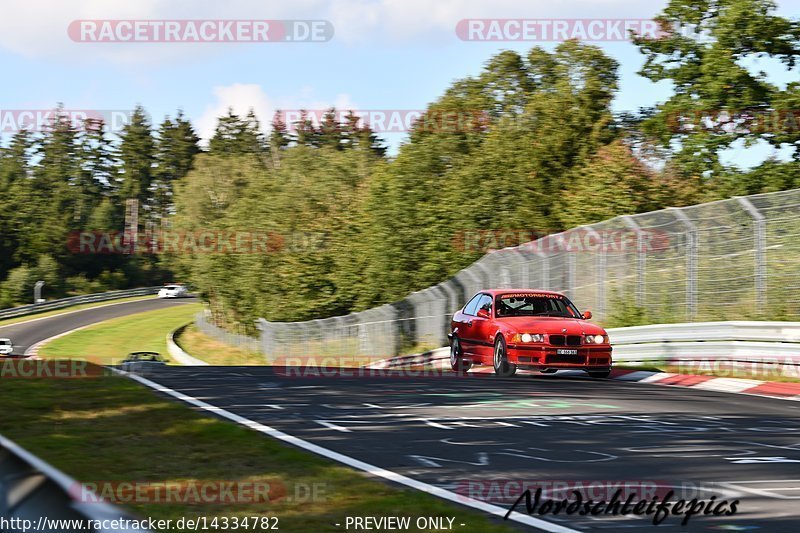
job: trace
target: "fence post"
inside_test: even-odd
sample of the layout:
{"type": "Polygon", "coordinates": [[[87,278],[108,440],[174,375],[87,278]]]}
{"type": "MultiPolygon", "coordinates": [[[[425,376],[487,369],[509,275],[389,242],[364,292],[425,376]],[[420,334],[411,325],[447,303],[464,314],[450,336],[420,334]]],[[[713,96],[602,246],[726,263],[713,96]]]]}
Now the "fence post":
{"type": "Polygon", "coordinates": [[[580,229],[585,229],[585,231],[599,242],[599,246],[596,255],[595,267],[596,285],[596,316],[600,319],[604,318],[606,309],[606,249],[604,237],[591,226],[585,226],[580,229]]]}
{"type": "Polygon", "coordinates": [[[506,284],[506,288],[514,288],[515,284],[511,282],[510,270],[514,267],[510,266],[513,265],[520,270],[521,276],[520,275],[521,280],[518,288],[522,288],[527,287],[527,271],[525,267],[524,269],[525,257],[518,247],[504,249],[500,253],[506,254],[506,266],[503,268],[504,274],[508,275],[507,284],[505,279],[502,281],[506,284]]]}
{"type": "Polygon", "coordinates": [[[569,231],[556,234],[555,237],[557,240],[560,252],[566,254],[567,264],[567,275],[565,287],[557,287],[557,289],[563,291],[570,298],[574,297],[573,290],[576,284],[576,263],[573,249],[571,251],[565,235],[569,231]]]}
{"type": "Polygon", "coordinates": [[[734,197],[752,218],[754,222],[755,272],[756,307],[759,312],[765,311],[766,302],[766,219],[762,213],[745,197],[734,197]]]}
{"type": "Polygon", "coordinates": [[[640,307],[644,306],[645,296],[645,279],[646,257],[643,235],[643,231],[637,222],[635,222],[631,216],[626,215],[620,217],[627,226],[635,231],[637,235],[637,258],[636,277],[637,281],[636,296],[636,305],[640,307]]]}
{"type": "Polygon", "coordinates": [[[260,318],[255,321],[256,328],[261,332],[260,338],[261,344],[261,350],[264,355],[266,360],[268,363],[272,362],[274,339],[274,332],[271,324],[262,318],[260,318]]]}
{"type": "Polygon", "coordinates": [[[542,252],[541,255],[543,257],[542,268],[542,273],[543,289],[551,289],[550,274],[550,256],[546,252],[542,252]]]}
{"type": "Polygon", "coordinates": [[[472,264],[468,269],[474,267],[481,271],[483,280],[478,290],[482,290],[492,288],[493,284],[495,283],[493,278],[492,273],[486,266],[482,264],[481,260],[480,260],[472,264]]]}
{"type": "Polygon", "coordinates": [[[698,282],[697,278],[698,274],[698,232],[697,227],[693,221],[679,208],[670,207],[671,213],[688,229],[687,238],[687,253],[686,262],[687,278],[686,289],[687,311],[687,317],[689,321],[693,321],[696,317],[697,312],[698,282]]]}

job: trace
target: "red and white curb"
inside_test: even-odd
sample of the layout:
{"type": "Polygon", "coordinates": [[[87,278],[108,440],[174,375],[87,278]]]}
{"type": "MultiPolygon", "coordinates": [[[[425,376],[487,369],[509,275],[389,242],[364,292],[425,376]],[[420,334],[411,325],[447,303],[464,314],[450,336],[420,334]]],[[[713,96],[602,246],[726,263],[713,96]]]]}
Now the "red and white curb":
{"type": "Polygon", "coordinates": [[[800,401],[800,382],[773,382],[758,380],[738,378],[729,378],[704,375],[681,374],[645,371],[625,370],[613,370],[609,379],[632,382],[638,382],[699,389],[720,392],[744,394],[800,401]]]}
{"type": "MultiPolygon", "coordinates": [[[[608,379],[629,382],[638,382],[668,386],[692,388],[720,392],[760,396],[800,401],[800,382],[774,382],[751,379],[718,377],[706,375],[682,374],[647,371],[613,369],[608,379]]],[[[428,352],[392,358],[372,363],[368,368],[397,369],[420,365],[429,365],[441,369],[449,368],[449,348],[442,348],[428,352]]],[[[550,376],[565,376],[588,377],[582,370],[566,370],[550,376]]],[[[495,372],[491,366],[480,366],[472,369],[469,373],[488,374],[495,372]]],[[[533,371],[522,371],[523,374],[539,374],[533,371]]]]}
{"type": "MultiPolygon", "coordinates": [[[[790,400],[800,401],[800,382],[773,382],[751,379],[718,377],[706,375],[682,374],[659,372],[613,369],[608,379],[629,382],[635,382],[677,387],[691,388],[711,391],[759,396],[790,400]]],[[[566,370],[553,375],[583,377],[588,377],[583,371],[575,370],[566,370]]],[[[470,372],[481,373],[493,373],[492,367],[480,367],[470,372]]]]}
{"type": "Polygon", "coordinates": [[[39,359],[38,354],[41,348],[52,341],[70,334],[77,331],[87,328],[93,324],[88,325],[73,329],[56,335],[42,340],[28,347],[24,352],[24,356],[33,359],[39,359]]]}

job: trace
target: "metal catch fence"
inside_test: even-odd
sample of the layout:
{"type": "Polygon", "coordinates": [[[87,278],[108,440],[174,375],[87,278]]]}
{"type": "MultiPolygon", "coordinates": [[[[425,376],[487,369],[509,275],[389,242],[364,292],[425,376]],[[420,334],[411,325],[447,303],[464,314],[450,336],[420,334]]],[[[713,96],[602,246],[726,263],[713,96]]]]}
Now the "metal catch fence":
{"type": "Polygon", "coordinates": [[[270,360],[297,357],[355,357],[370,360],[444,346],[451,316],[473,294],[485,288],[535,288],[562,291],[582,309],[591,309],[596,321],[607,326],[723,320],[796,320],[800,315],[800,188],[616,218],[551,235],[519,246],[493,251],[442,283],[414,293],[400,301],[349,315],[303,322],[279,323],[259,319],[260,349],[270,360]]]}

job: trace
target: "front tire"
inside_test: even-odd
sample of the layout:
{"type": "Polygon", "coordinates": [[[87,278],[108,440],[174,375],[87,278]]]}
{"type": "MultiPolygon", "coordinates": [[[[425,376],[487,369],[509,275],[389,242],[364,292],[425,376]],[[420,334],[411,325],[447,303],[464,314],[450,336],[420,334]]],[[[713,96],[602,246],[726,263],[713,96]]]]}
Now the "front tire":
{"type": "Polygon", "coordinates": [[[506,345],[504,340],[501,336],[495,343],[493,363],[494,361],[494,370],[496,375],[502,377],[511,377],[516,373],[517,365],[509,363],[507,357],[506,345]]]}
{"type": "Polygon", "coordinates": [[[463,353],[458,338],[454,335],[451,340],[450,355],[450,364],[453,371],[459,373],[467,372],[472,366],[472,362],[463,358],[463,353]]]}

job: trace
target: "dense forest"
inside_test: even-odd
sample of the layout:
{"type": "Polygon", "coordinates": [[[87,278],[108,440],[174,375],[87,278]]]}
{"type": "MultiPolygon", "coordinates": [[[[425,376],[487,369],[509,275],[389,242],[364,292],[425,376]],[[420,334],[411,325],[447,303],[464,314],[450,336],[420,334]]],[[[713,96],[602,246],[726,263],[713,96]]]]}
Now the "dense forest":
{"type": "Polygon", "coordinates": [[[775,16],[773,4],[765,0],[672,0],[661,16],[665,25],[689,25],[704,30],[711,38],[693,39],[678,31],[660,39],[635,41],[647,61],[639,74],[650,80],[672,82],[672,97],[647,109],[615,114],[610,107],[618,89],[618,64],[598,47],[567,40],[550,51],[535,46],[525,55],[508,50],[489,58],[480,74],[455,81],[424,113],[395,155],[388,156],[381,138],[351,114],[342,122],[333,108],[318,125],[303,116],[297,124],[284,124],[278,112],[267,129],[254,114],[221,116],[213,138],[202,148],[190,122],[180,112],[155,126],[139,106],[119,135],[111,135],[99,120],[77,127],[64,117],[56,118],[46,132],[18,132],[4,143],[0,157],[0,192],[5,202],[0,217],[0,307],[29,302],[34,281],[45,280],[47,297],[181,280],[190,281],[205,298],[231,320],[251,324],[254,317],[295,321],[347,313],[394,300],[447,278],[482,255],[485,250],[461,246],[458,236],[475,229],[515,229],[541,234],[617,216],[753,193],[800,187],[800,82],[778,86],[747,62],[757,57],[794,70],[800,41],[799,23],[775,16]],[[184,235],[205,231],[268,236],[268,246],[256,253],[233,249],[208,254],[191,247],[126,254],[80,254],[66,244],[75,231],[122,232],[126,201],[133,197],[139,201],[139,226],[184,235]],[[747,171],[722,162],[720,151],[759,142],[794,151],[791,158],[770,159],[747,171]],[[471,119],[444,123],[445,115],[471,119]]]}

